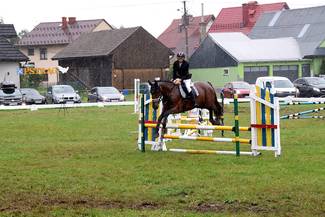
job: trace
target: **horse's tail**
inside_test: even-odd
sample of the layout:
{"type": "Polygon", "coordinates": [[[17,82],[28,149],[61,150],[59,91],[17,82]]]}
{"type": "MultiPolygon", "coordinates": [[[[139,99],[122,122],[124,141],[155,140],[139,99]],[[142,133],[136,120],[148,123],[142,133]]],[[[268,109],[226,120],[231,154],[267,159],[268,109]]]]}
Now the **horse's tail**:
{"type": "Polygon", "coordinates": [[[220,105],[219,101],[218,103],[217,95],[214,88],[212,84],[208,81],[207,83],[210,85],[214,93],[215,99],[215,103],[217,107],[218,108],[220,108],[217,110],[221,112],[219,114],[215,114],[219,116],[223,116],[224,108],[224,100],[222,100],[222,105],[220,105]]]}

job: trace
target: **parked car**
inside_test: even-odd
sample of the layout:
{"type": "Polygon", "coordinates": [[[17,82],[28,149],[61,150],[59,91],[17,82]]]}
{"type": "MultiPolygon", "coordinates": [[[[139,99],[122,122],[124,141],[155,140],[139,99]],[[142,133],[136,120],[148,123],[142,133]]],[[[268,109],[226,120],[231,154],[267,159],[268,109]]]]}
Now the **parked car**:
{"type": "Polygon", "coordinates": [[[325,79],[317,77],[304,77],[298,79],[293,82],[295,87],[299,89],[299,96],[302,97],[325,97],[325,79]]]}
{"type": "Polygon", "coordinates": [[[48,91],[46,95],[46,102],[49,103],[59,104],[60,103],[80,103],[81,101],[81,99],[77,91],[74,90],[72,86],[68,85],[55,85],[53,86],[48,88],[48,91]]]}
{"type": "Polygon", "coordinates": [[[14,83],[9,82],[5,81],[6,82],[2,82],[0,86],[0,105],[21,105],[22,103],[22,96],[21,92],[17,89],[14,83]]]}
{"type": "Polygon", "coordinates": [[[299,91],[298,89],[294,87],[293,83],[287,78],[286,77],[274,76],[264,76],[266,77],[261,77],[257,78],[256,83],[256,85],[262,88],[264,88],[269,87],[275,90],[275,96],[278,97],[297,96],[299,95],[299,91]]]}
{"type": "Polygon", "coordinates": [[[12,106],[17,105],[22,105],[22,95],[18,89],[14,89],[16,90],[14,92],[9,94],[4,92],[1,88],[0,93],[0,105],[8,105],[12,106]]]}
{"type": "Polygon", "coordinates": [[[45,104],[45,97],[40,94],[36,89],[30,88],[21,88],[20,91],[22,93],[23,97],[23,102],[26,104],[45,104]]]}
{"type": "Polygon", "coordinates": [[[115,87],[93,87],[88,95],[88,102],[103,102],[120,101],[124,101],[125,99],[124,95],[118,91],[115,87]]]}
{"type": "Polygon", "coordinates": [[[225,84],[223,90],[222,88],[222,92],[225,98],[233,98],[235,93],[237,94],[239,98],[241,98],[249,96],[251,87],[250,86],[247,82],[241,81],[236,81],[234,82],[230,82],[225,84]]]}

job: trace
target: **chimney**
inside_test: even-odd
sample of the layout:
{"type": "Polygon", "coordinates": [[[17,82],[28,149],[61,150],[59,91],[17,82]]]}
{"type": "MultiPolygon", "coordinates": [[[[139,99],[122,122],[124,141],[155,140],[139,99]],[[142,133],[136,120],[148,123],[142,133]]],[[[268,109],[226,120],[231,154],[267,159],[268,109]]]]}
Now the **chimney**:
{"type": "Polygon", "coordinates": [[[76,17],[69,17],[68,20],[68,24],[71,25],[75,24],[76,22],[76,17]]]}
{"type": "Polygon", "coordinates": [[[253,18],[255,17],[256,10],[258,6],[258,2],[256,1],[250,1],[247,3],[242,4],[242,9],[243,23],[242,27],[253,26],[254,26],[255,22],[253,18]]]}
{"type": "Polygon", "coordinates": [[[62,17],[62,23],[60,24],[62,24],[61,28],[64,30],[67,29],[67,17],[62,17]]]}
{"type": "Polygon", "coordinates": [[[201,20],[199,24],[200,26],[200,42],[202,42],[206,36],[206,27],[207,25],[204,20],[204,3],[201,3],[201,20]]]}

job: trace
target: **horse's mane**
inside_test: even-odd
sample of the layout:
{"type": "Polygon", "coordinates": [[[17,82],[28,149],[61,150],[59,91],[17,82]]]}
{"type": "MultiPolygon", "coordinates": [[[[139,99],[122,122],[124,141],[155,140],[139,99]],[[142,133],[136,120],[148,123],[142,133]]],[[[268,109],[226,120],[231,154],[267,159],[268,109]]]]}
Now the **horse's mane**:
{"type": "Polygon", "coordinates": [[[174,84],[173,81],[167,80],[157,80],[158,83],[170,83],[174,84]]]}

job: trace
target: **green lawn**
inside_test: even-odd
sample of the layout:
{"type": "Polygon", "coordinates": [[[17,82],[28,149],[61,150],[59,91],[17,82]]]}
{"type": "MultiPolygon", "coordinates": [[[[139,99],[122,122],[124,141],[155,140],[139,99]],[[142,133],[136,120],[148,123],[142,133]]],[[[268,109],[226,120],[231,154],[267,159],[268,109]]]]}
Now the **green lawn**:
{"type": "MultiPolygon", "coordinates": [[[[69,109],[65,113],[61,110],[17,111],[0,111],[1,142],[0,161],[0,216],[291,216],[325,216],[325,120],[282,120],[281,125],[281,134],[283,154],[280,158],[275,158],[272,152],[264,152],[260,157],[211,155],[196,155],[156,152],[142,153],[136,150],[137,136],[137,115],[132,114],[134,106],[97,108],[69,109]]],[[[170,144],[174,147],[196,147],[213,149],[216,145],[222,149],[234,150],[234,145],[220,145],[212,143],[178,141],[170,144]]],[[[240,103],[240,117],[241,125],[247,125],[249,117],[249,107],[240,103]]],[[[226,122],[231,125],[232,107],[227,107],[226,112],[226,122]]],[[[291,107],[283,109],[282,114],[293,111],[291,107]]],[[[295,106],[294,110],[305,110],[295,106]]],[[[312,106],[303,106],[307,109],[312,106]]]]}

